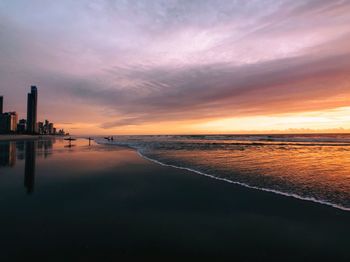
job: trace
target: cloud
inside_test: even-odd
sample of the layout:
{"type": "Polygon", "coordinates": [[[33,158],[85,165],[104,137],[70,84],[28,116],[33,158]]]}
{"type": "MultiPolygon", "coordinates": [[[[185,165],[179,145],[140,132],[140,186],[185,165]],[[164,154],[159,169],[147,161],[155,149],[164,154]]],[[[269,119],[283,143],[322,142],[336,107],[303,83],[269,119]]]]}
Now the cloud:
{"type": "MultiPolygon", "coordinates": [[[[137,83],[139,91],[130,92],[122,89],[117,90],[111,89],[101,91],[97,88],[80,90],[76,88],[75,92],[84,93],[84,98],[114,109],[126,117],[113,123],[103,124],[104,127],[120,126],[130,124],[138,124],[151,121],[176,120],[187,118],[195,119],[215,117],[242,116],[305,111],[344,106],[349,103],[349,92],[350,54],[322,58],[306,57],[293,58],[238,67],[227,64],[218,64],[207,66],[197,66],[177,68],[164,68],[137,70],[133,73],[131,69],[127,70],[130,77],[137,83]]],[[[119,69],[115,69],[116,74],[119,69]]]]}
{"type": "Polygon", "coordinates": [[[14,101],[21,110],[26,110],[17,95],[33,83],[39,84],[42,109],[63,122],[79,119],[98,123],[102,128],[112,128],[116,126],[139,125],[164,121],[199,121],[214,118],[274,114],[326,109],[349,105],[350,47],[350,1],[286,1],[218,1],[214,0],[188,1],[67,1],[52,2],[36,0],[30,1],[5,1],[0,2],[0,64],[1,90],[8,99],[14,101]]]}

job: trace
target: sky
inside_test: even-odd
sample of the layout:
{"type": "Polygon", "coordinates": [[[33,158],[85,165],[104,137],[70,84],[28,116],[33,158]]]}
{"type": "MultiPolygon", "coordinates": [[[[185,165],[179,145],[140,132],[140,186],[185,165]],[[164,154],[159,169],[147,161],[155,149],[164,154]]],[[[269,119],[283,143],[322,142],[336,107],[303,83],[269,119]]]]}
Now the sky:
{"type": "Polygon", "coordinates": [[[57,1],[35,0],[0,0],[0,95],[4,96],[4,111],[18,111],[20,117],[26,117],[26,95],[32,85],[37,85],[39,93],[39,120],[49,119],[73,134],[161,134],[299,132],[350,132],[350,0],[250,0],[136,0],[132,1],[120,0],[63,0],[57,1]]]}

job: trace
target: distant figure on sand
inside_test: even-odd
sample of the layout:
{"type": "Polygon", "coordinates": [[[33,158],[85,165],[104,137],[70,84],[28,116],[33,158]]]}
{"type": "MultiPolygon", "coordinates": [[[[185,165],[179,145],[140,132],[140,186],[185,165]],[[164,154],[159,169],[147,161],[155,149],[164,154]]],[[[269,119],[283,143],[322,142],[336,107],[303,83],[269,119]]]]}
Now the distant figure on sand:
{"type": "Polygon", "coordinates": [[[67,138],[66,138],[63,140],[69,141],[69,147],[73,146],[71,144],[72,141],[76,141],[76,139],[71,137],[67,138]]]}

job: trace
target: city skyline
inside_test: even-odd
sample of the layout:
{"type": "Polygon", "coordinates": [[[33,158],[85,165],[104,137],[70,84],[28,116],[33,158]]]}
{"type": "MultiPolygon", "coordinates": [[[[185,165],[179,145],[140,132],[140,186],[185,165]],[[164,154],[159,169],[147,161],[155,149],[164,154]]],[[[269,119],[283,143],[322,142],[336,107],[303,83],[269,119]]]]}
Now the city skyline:
{"type": "Polygon", "coordinates": [[[28,2],[15,0],[0,2],[0,17],[2,37],[0,59],[1,94],[6,98],[4,107],[7,112],[9,100],[22,119],[27,110],[20,96],[32,82],[40,87],[40,104],[39,119],[51,119],[60,126],[76,134],[166,134],[259,133],[350,132],[350,16],[350,3],[346,1],[268,1],[153,1],[61,1],[53,3],[37,0],[28,2]]]}
{"type": "Polygon", "coordinates": [[[16,111],[3,112],[3,105],[4,97],[0,95],[0,134],[17,134],[40,135],[68,135],[68,133],[64,133],[64,129],[57,130],[53,123],[48,121],[46,118],[44,122],[39,122],[37,117],[38,111],[38,91],[37,87],[32,85],[30,88],[30,93],[27,94],[27,108],[26,119],[19,119],[16,111]]]}

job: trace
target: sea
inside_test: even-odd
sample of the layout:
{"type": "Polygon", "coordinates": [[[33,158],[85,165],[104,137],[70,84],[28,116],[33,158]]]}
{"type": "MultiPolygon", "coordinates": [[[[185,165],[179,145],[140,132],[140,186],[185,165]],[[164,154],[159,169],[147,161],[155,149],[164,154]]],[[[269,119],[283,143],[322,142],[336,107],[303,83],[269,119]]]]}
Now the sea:
{"type": "Polygon", "coordinates": [[[136,136],[114,136],[114,141],[108,141],[101,137],[96,140],[100,143],[127,146],[135,149],[142,157],[159,164],[192,171],[197,174],[250,188],[319,203],[343,210],[350,211],[350,134],[289,134],[277,135],[170,135],[136,136]]]}

